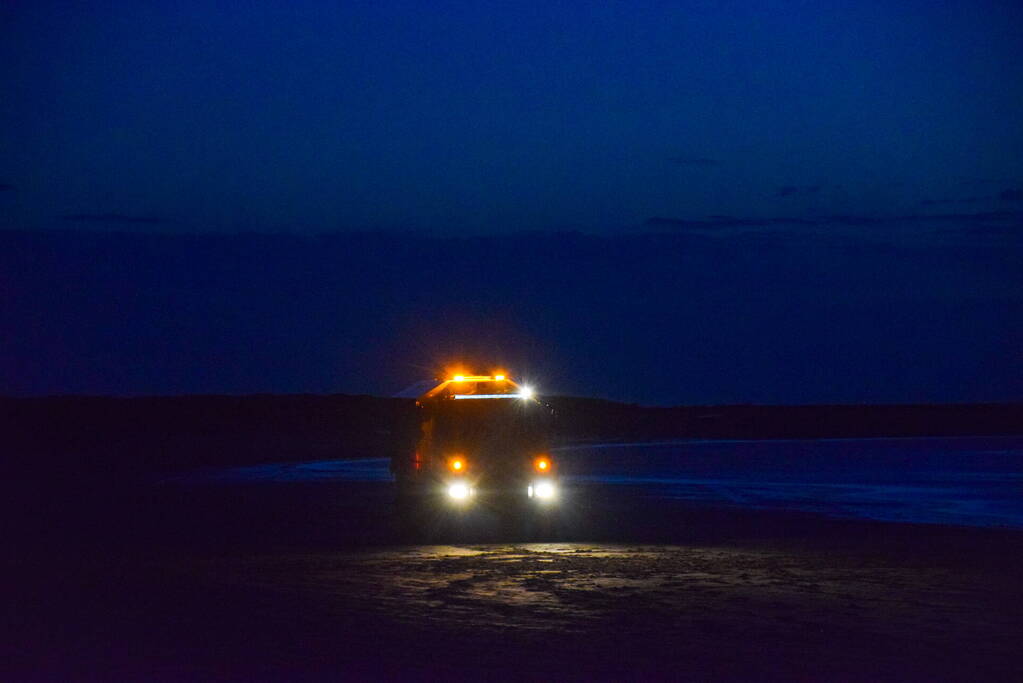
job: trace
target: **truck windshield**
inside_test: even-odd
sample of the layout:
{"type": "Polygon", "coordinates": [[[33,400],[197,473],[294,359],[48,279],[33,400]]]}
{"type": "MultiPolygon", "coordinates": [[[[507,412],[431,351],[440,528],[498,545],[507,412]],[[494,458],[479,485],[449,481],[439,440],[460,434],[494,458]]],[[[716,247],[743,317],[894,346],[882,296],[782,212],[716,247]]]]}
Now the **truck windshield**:
{"type": "Polygon", "coordinates": [[[514,394],[518,393],[517,387],[506,381],[500,381],[493,380],[489,381],[478,381],[452,382],[448,389],[449,394],[454,395],[497,395],[514,394]]]}
{"type": "Polygon", "coordinates": [[[483,450],[491,452],[500,452],[525,448],[544,448],[549,441],[551,422],[550,410],[532,401],[522,401],[513,399],[489,401],[445,401],[436,414],[435,437],[446,445],[472,451],[483,450]]]}

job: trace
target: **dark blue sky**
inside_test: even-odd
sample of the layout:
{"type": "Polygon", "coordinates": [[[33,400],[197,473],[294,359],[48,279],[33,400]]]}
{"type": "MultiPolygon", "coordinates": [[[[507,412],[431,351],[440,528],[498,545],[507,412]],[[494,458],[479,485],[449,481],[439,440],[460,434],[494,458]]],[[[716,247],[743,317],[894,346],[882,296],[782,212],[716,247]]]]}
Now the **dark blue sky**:
{"type": "Polygon", "coordinates": [[[551,390],[657,403],[1023,400],[1023,5],[1017,2],[857,2],[483,3],[470,2],[88,3],[6,2],[0,8],[0,229],[7,252],[0,260],[0,394],[357,391],[386,394],[418,379],[433,363],[462,354],[492,355],[551,390]],[[250,233],[294,233],[288,239],[250,233]]]}
{"type": "Polygon", "coordinates": [[[886,237],[866,240],[855,225],[843,233],[803,228],[722,236],[694,231],[626,235],[542,234],[446,239],[377,234],[317,236],[283,235],[185,236],[95,232],[0,232],[0,266],[7,298],[0,301],[0,393],[143,393],[360,392],[389,395],[457,359],[475,359],[477,372],[500,364],[547,392],[591,395],[647,403],[769,403],[978,401],[1022,399],[1023,299],[1023,240],[1010,241],[996,224],[977,225],[972,233],[910,223],[884,226],[886,237]]]}
{"type": "Polygon", "coordinates": [[[290,2],[248,3],[175,2],[3,3],[0,66],[4,95],[0,104],[0,182],[15,187],[3,198],[3,223],[21,227],[47,226],[62,214],[158,218],[177,231],[240,230],[428,229],[443,232],[483,232],[571,227],[596,230],[628,228],[654,216],[692,218],[720,214],[756,217],[861,213],[895,215],[931,209],[921,201],[970,200],[971,209],[1005,208],[997,195],[1023,183],[1019,159],[1023,156],[1023,5],[1017,2],[677,2],[656,3],[290,2]]]}

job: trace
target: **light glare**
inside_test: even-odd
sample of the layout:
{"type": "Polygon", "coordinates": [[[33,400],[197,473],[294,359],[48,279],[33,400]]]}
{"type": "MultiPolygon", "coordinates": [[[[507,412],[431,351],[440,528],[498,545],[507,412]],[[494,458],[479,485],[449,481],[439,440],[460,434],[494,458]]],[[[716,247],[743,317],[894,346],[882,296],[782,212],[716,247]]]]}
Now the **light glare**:
{"type": "Polygon", "coordinates": [[[465,483],[455,483],[448,486],[448,495],[452,498],[458,500],[464,500],[470,495],[470,489],[465,483]]]}
{"type": "Polygon", "coordinates": [[[550,499],[554,497],[555,493],[555,488],[553,484],[549,482],[540,482],[535,485],[534,489],[536,497],[542,499],[550,499]]]}
{"type": "Polygon", "coordinates": [[[528,386],[520,386],[519,396],[524,400],[532,398],[534,394],[534,390],[528,386]]]}

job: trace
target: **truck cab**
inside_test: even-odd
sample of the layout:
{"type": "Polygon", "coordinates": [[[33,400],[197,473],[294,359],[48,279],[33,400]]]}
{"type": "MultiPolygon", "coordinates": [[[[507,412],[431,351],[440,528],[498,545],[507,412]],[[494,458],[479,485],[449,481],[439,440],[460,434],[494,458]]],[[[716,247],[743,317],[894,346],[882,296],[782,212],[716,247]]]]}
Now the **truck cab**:
{"type": "Polygon", "coordinates": [[[553,443],[553,410],[536,396],[530,387],[516,383],[507,374],[455,375],[440,381],[417,399],[419,433],[414,452],[395,454],[391,464],[400,497],[421,494],[438,496],[451,505],[462,507],[475,505],[486,499],[510,498],[536,505],[548,506],[556,502],[558,491],[558,466],[551,454],[553,443]]]}

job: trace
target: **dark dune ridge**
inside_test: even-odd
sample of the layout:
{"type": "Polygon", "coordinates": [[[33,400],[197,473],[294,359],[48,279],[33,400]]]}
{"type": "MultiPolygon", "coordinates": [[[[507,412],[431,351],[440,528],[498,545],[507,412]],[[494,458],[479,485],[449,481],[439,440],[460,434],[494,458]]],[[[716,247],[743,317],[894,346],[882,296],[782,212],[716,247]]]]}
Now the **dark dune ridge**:
{"type": "MultiPolygon", "coordinates": [[[[8,464],[28,471],[66,469],[77,473],[97,468],[122,470],[387,456],[412,448],[418,431],[413,400],[341,395],[255,395],[239,396],[0,398],[0,429],[4,435],[8,464]]],[[[903,437],[918,436],[1010,435],[1023,433],[1023,404],[845,406],[711,406],[647,407],[579,397],[547,397],[558,416],[558,431],[564,442],[650,441],[687,438],[732,439],[903,437]]]]}

